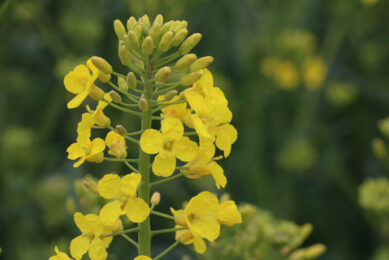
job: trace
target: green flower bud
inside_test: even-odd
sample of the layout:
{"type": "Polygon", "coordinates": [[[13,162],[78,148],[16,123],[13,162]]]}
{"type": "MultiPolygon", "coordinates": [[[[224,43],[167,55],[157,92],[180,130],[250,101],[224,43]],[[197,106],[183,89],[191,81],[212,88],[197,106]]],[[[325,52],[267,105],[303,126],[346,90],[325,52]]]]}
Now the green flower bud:
{"type": "Polygon", "coordinates": [[[134,31],[129,31],[126,37],[124,38],[124,42],[127,48],[130,49],[138,50],[139,46],[139,41],[138,37],[134,31]]]}
{"type": "Polygon", "coordinates": [[[112,99],[112,101],[116,103],[120,103],[122,101],[121,96],[115,91],[113,90],[112,89],[109,93],[112,99]]]}
{"type": "Polygon", "coordinates": [[[190,67],[190,71],[196,71],[204,68],[211,64],[214,60],[215,59],[211,56],[208,56],[200,58],[193,63],[190,67]]]}
{"type": "Polygon", "coordinates": [[[186,37],[188,34],[188,30],[184,28],[180,30],[179,30],[174,36],[171,43],[172,46],[175,47],[179,46],[186,37]]]}
{"type": "Polygon", "coordinates": [[[178,91],[176,90],[172,90],[170,91],[164,95],[164,101],[169,101],[175,97],[178,93],[178,91]]]}
{"type": "Polygon", "coordinates": [[[101,71],[106,74],[111,74],[112,72],[112,66],[104,59],[100,57],[94,56],[90,58],[94,66],[101,71]]]}
{"type": "Polygon", "coordinates": [[[127,134],[127,131],[125,127],[121,125],[116,125],[116,127],[115,127],[117,132],[121,135],[123,136],[127,134]]]}
{"type": "Polygon", "coordinates": [[[135,89],[137,85],[137,82],[135,74],[133,72],[129,72],[127,75],[127,84],[130,89],[135,89]]]}
{"type": "Polygon", "coordinates": [[[136,19],[132,16],[127,20],[127,29],[128,31],[133,30],[138,23],[137,23],[136,19]]]}
{"type": "Polygon", "coordinates": [[[323,244],[315,244],[317,245],[313,245],[307,248],[299,249],[294,252],[291,254],[289,259],[293,260],[310,259],[314,259],[318,257],[323,254],[326,250],[326,246],[323,244]]]}
{"type": "Polygon", "coordinates": [[[142,34],[143,29],[141,25],[138,23],[139,24],[135,26],[134,31],[138,39],[140,39],[142,34]]]}
{"type": "Polygon", "coordinates": [[[153,39],[149,36],[148,36],[143,40],[142,47],[142,53],[145,55],[151,55],[153,52],[154,48],[154,44],[153,39]]]}
{"type": "Polygon", "coordinates": [[[125,35],[126,35],[126,30],[122,22],[118,19],[117,19],[115,20],[114,21],[114,30],[117,36],[120,40],[123,40],[125,35]]]}
{"type": "Polygon", "coordinates": [[[195,54],[187,54],[178,60],[175,64],[175,68],[179,69],[180,70],[184,69],[191,65],[192,63],[196,61],[197,57],[195,54]]]}
{"type": "Polygon", "coordinates": [[[170,30],[174,32],[178,32],[180,30],[184,28],[187,28],[188,23],[187,22],[187,21],[182,20],[184,21],[173,21],[173,22],[170,27],[170,30]]]}
{"type": "Polygon", "coordinates": [[[173,37],[173,32],[169,31],[163,35],[163,36],[158,46],[158,50],[162,52],[166,52],[169,48],[173,37]]]}
{"type": "Polygon", "coordinates": [[[122,77],[118,77],[118,86],[121,90],[125,91],[129,90],[128,89],[127,81],[123,78],[122,77]]]}
{"type": "Polygon", "coordinates": [[[379,129],[382,133],[384,135],[388,137],[389,137],[389,116],[383,119],[378,122],[378,127],[379,129]]]}
{"type": "Polygon", "coordinates": [[[139,23],[142,27],[143,31],[147,32],[147,31],[150,26],[150,21],[148,16],[146,15],[145,15],[138,20],[138,25],[139,23]]]}
{"type": "Polygon", "coordinates": [[[83,181],[84,188],[85,186],[86,188],[94,193],[99,194],[98,190],[97,183],[92,180],[88,178],[85,178],[83,181]]]}
{"type": "Polygon", "coordinates": [[[184,41],[180,47],[179,52],[180,50],[181,55],[184,55],[190,52],[198,43],[201,40],[202,36],[200,33],[195,33],[190,36],[184,41]]]}
{"type": "Polygon", "coordinates": [[[162,27],[161,24],[157,23],[155,23],[150,29],[149,34],[155,43],[157,43],[160,37],[162,27]]]}
{"type": "Polygon", "coordinates": [[[171,71],[170,67],[166,66],[158,70],[156,74],[155,73],[155,78],[157,82],[164,82],[169,79],[171,72],[171,71]]]}
{"type": "Polygon", "coordinates": [[[122,64],[126,66],[130,66],[131,62],[131,54],[129,53],[127,48],[125,47],[127,46],[121,45],[119,48],[119,57],[122,64]]]}
{"type": "Polygon", "coordinates": [[[164,24],[163,25],[161,31],[162,36],[164,34],[170,30],[170,27],[173,22],[174,21],[169,21],[164,24]]]}
{"type": "Polygon", "coordinates": [[[372,148],[376,157],[381,160],[385,158],[387,154],[387,150],[386,146],[384,142],[381,138],[374,138],[372,141],[372,148]]]}
{"type": "Polygon", "coordinates": [[[203,73],[200,69],[199,71],[192,72],[188,74],[183,77],[182,77],[181,81],[181,85],[185,86],[189,86],[193,84],[200,79],[203,73]]]}
{"type": "Polygon", "coordinates": [[[95,100],[102,100],[104,98],[104,94],[105,94],[103,90],[100,88],[94,85],[91,88],[90,93],[89,91],[89,96],[95,100]]]}
{"type": "Polygon", "coordinates": [[[158,24],[162,26],[163,22],[163,16],[160,14],[158,14],[155,18],[153,22],[153,25],[158,24]]]}
{"type": "Polygon", "coordinates": [[[140,109],[140,110],[145,111],[148,109],[148,104],[147,100],[143,97],[142,96],[138,104],[138,105],[140,109]]]}

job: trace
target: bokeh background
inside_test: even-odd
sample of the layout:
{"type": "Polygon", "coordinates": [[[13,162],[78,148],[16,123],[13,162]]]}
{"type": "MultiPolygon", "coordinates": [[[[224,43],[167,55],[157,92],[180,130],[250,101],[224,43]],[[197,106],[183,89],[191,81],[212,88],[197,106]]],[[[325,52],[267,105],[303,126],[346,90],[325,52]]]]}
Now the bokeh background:
{"type": "MultiPolygon", "coordinates": [[[[310,222],[315,229],[302,246],[323,242],[328,250],[318,259],[345,260],[389,260],[389,158],[386,152],[389,136],[389,92],[389,0],[296,0],[292,1],[274,0],[159,0],[119,0],[115,1],[103,0],[7,0],[0,2],[0,235],[1,259],[23,260],[46,259],[51,255],[55,244],[68,253],[69,241],[79,233],[71,218],[74,211],[91,212],[102,202],[83,187],[81,181],[88,174],[98,178],[107,172],[127,170],[116,164],[87,164],[75,170],[64,152],[74,140],[82,109],[70,112],[65,108],[69,96],[63,87],[63,76],[75,65],[85,62],[88,57],[95,55],[106,58],[119,71],[125,71],[117,56],[117,41],[112,25],[115,18],[126,21],[130,15],[137,17],[147,14],[152,18],[160,12],[166,19],[183,19],[189,21],[189,31],[203,33],[203,39],[195,50],[198,56],[213,55],[216,61],[209,67],[215,73],[215,81],[225,92],[234,115],[233,123],[240,133],[230,157],[222,163],[229,181],[226,190],[237,203],[250,203],[280,220],[290,220],[299,225],[310,222]]],[[[189,181],[184,179],[160,186],[163,200],[160,209],[167,212],[169,205],[179,207],[184,200],[204,189],[215,190],[206,180],[189,181]]],[[[127,243],[118,239],[110,247],[111,259],[130,259],[135,253],[127,243]]],[[[172,235],[155,238],[153,247],[156,252],[169,245],[172,235]]],[[[182,254],[195,259],[190,248],[180,246],[168,259],[181,259],[182,254]]],[[[264,258],[258,254],[250,258],[243,256],[235,259],[284,259],[274,255],[264,258]]],[[[267,238],[252,245],[254,250],[273,242],[267,238]]],[[[136,122],[123,117],[123,125],[136,128],[136,122]]],[[[160,227],[170,224],[156,220],[153,225],[160,227]]]]}

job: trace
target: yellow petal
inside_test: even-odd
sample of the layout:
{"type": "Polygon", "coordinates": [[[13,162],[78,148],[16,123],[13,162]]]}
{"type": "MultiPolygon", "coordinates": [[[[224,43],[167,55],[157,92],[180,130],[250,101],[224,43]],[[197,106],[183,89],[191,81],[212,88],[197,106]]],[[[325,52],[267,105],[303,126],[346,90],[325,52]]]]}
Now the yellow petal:
{"type": "Polygon", "coordinates": [[[140,139],[140,145],[142,150],[146,153],[151,154],[155,154],[161,151],[162,150],[164,141],[163,140],[162,135],[159,131],[152,129],[146,129],[148,130],[144,131],[140,139]]]}
{"type": "Polygon", "coordinates": [[[107,253],[105,245],[101,239],[97,237],[95,238],[94,238],[90,244],[89,251],[89,255],[91,260],[103,260],[107,259],[108,254],[107,253]]]}
{"type": "Polygon", "coordinates": [[[229,156],[231,150],[231,146],[237,139],[237,131],[233,125],[229,124],[225,124],[224,126],[218,127],[216,139],[215,143],[217,147],[223,151],[224,151],[224,156],[227,157],[229,156]]]}
{"type": "Polygon", "coordinates": [[[207,169],[212,173],[212,176],[215,181],[216,185],[218,189],[222,188],[226,188],[225,187],[227,183],[227,180],[224,174],[223,168],[220,165],[213,161],[207,165],[207,169]]]}
{"type": "Polygon", "coordinates": [[[72,109],[76,108],[85,100],[89,93],[86,90],[76,95],[72,100],[67,103],[67,107],[68,109],[72,109]]]}
{"type": "Polygon", "coordinates": [[[76,260],[80,260],[84,254],[88,251],[90,240],[87,236],[81,235],[72,240],[70,244],[70,250],[72,257],[76,259],[76,260]]]}
{"type": "Polygon", "coordinates": [[[191,160],[194,159],[197,153],[198,149],[198,147],[196,143],[185,136],[184,136],[179,140],[173,143],[173,152],[177,158],[181,160],[186,162],[191,160]]]}
{"type": "Polygon", "coordinates": [[[161,121],[161,129],[164,141],[173,141],[178,140],[182,137],[184,132],[184,128],[182,123],[180,119],[174,118],[169,117],[161,121]]]}
{"type": "Polygon", "coordinates": [[[72,260],[67,254],[60,251],[57,246],[55,246],[55,250],[56,254],[55,256],[52,256],[48,259],[51,260],[72,260]]]}
{"type": "Polygon", "coordinates": [[[208,131],[205,125],[202,121],[197,114],[191,114],[191,119],[194,127],[196,131],[196,132],[200,138],[204,139],[208,139],[214,141],[211,139],[213,139],[209,132],[208,131]]]}
{"type": "Polygon", "coordinates": [[[136,196],[137,188],[141,181],[142,175],[137,173],[132,173],[124,176],[122,179],[121,193],[125,196],[129,197],[133,197],[136,196]]]}
{"type": "Polygon", "coordinates": [[[203,254],[206,250],[206,245],[204,241],[204,240],[199,237],[195,237],[194,239],[194,243],[195,251],[200,254],[203,254]]]}
{"type": "Polygon", "coordinates": [[[112,227],[114,226],[116,222],[123,213],[123,212],[121,208],[123,204],[121,201],[117,200],[108,203],[101,208],[99,215],[99,219],[104,226],[112,227]]]}
{"type": "Polygon", "coordinates": [[[191,108],[192,109],[198,114],[202,113],[206,108],[206,103],[203,96],[196,92],[188,91],[190,92],[183,92],[185,93],[185,97],[189,104],[191,108]]]}
{"type": "Polygon", "coordinates": [[[64,79],[64,83],[66,90],[74,94],[78,94],[84,91],[85,87],[88,77],[90,77],[89,71],[85,65],[79,65],[75,67],[75,69],[67,74],[64,79]]]}
{"type": "Polygon", "coordinates": [[[218,219],[219,223],[229,226],[232,226],[236,224],[242,223],[242,218],[240,213],[235,203],[235,202],[230,200],[222,203],[219,206],[217,216],[218,214],[218,219]]]}
{"type": "Polygon", "coordinates": [[[100,195],[104,198],[109,199],[120,198],[122,197],[121,186],[122,181],[120,177],[116,174],[106,174],[102,179],[98,181],[98,190],[100,195]]]}
{"type": "Polygon", "coordinates": [[[164,177],[168,177],[173,174],[174,171],[176,166],[176,159],[175,155],[171,152],[165,151],[161,151],[154,159],[153,166],[152,164],[152,169],[155,175],[156,175],[164,177]]]}
{"type": "Polygon", "coordinates": [[[91,153],[90,153],[91,155],[99,153],[104,151],[105,149],[105,143],[103,139],[99,138],[96,138],[92,141],[91,146],[91,153]]]}
{"type": "Polygon", "coordinates": [[[129,198],[126,205],[124,209],[124,212],[127,216],[129,220],[136,223],[140,223],[144,221],[149,215],[150,213],[150,209],[146,202],[143,199],[134,197],[136,198],[129,198]]]}
{"type": "Polygon", "coordinates": [[[68,159],[73,160],[74,160],[78,158],[83,157],[86,155],[86,151],[77,143],[73,143],[68,147],[66,151],[67,151],[68,155],[68,159]]]}
{"type": "Polygon", "coordinates": [[[135,256],[134,260],[151,260],[153,259],[147,256],[141,255],[136,257],[135,256]]]}
{"type": "Polygon", "coordinates": [[[73,164],[74,169],[75,168],[79,167],[83,162],[84,164],[85,158],[84,156],[83,158],[82,158],[73,164]]]}

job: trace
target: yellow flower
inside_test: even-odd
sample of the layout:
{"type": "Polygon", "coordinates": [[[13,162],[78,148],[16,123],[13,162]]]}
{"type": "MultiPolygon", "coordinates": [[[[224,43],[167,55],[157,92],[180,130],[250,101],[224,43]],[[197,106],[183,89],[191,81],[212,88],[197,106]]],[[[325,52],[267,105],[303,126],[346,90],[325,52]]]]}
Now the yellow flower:
{"type": "Polygon", "coordinates": [[[150,213],[150,209],[146,202],[142,199],[137,197],[137,188],[141,181],[141,174],[135,173],[130,173],[121,178],[116,174],[106,174],[98,183],[98,189],[99,193],[103,198],[110,199],[115,199],[109,206],[106,211],[103,212],[104,218],[110,222],[114,221],[116,217],[121,215],[126,214],[129,220],[136,223],[140,223],[144,221],[150,213]]]}
{"type": "Polygon", "coordinates": [[[55,256],[51,256],[49,259],[50,260],[71,260],[71,259],[67,254],[60,251],[57,246],[55,246],[55,250],[56,254],[55,256]]]}
{"type": "MultiPolygon", "coordinates": [[[[187,108],[187,104],[186,102],[184,103],[174,104],[161,109],[162,112],[161,115],[164,118],[171,117],[183,120],[186,120],[190,113],[190,112],[187,108]]],[[[164,101],[164,96],[159,96],[157,101],[161,104],[170,103],[170,102],[174,102],[180,99],[179,95],[174,97],[169,101],[164,101]]]]}
{"type": "Polygon", "coordinates": [[[89,94],[93,98],[97,100],[101,99],[105,93],[101,89],[94,85],[95,80],[102,74],[98,69],[94,67],[90,60],[87,62],[88,67],[83,64],[76,66],[73,71],[69,72],[64,79],[64,83],[66,90],[76,95],[72,100],[68,102],[67,107],[71,109],[78,107],[85,99],[89,94]],[[88,66],[92,71],[92,76],[90,73],[88,66]]]}
{"type": "Polygon", "coordinates": [[[110,131],[106,136],[105,141],[106,144],[109,149],[108,153],[118,158],[125,158],[127,155],[127,148],[126,144],[125,139],[122,135],[119,134],[114,131],[110,131]]]}
{"type": "Polygon", "coordinates": [[[320,57],[310,57],[304,62],[303,67],[303,76],[304,84],[305,82],[307,88],[311,90],[315,90],[319,89],[322,85],[326,77],[327,73],[327,67],[322,58],[320,57]]]}
{"type": "Polygon", "coordinates": [[[159,176],[168,177],[174,172],[176,165],[176,157],[182,161],[186,162],[191,160],[196,156],[196,152],[198,148],[196,143],[192,141],[187,137],[183,135],[184,131],[184,127],[179,119],[169,117],[161,121],[161,132],[153,129],[148,129],[144,131],[140,139],[140,144],[141,148],[145,153],[152,154],[157,154],[154,160],[152,167],[154,173],[159,176]]]}
{"type": "Polygon", "coordinates": [[[147,256],[141,255],[136,257],[135,256],[134,260],[151,260],[153,259],[147,256]]]}
{"type": "Polygon", "coordinates": [[[361,0],[361,2],[367,6],[371,6],[376,4],[378,1],[379,0],[361,0]]]}
{"type": "Polygon", "coordinates": [[[77,260],[81,259],[84,254],[88,252],[91,260],[105,260],[108,255],[106,250],[111,242],[112,240],[112,236],[104,236],[109,235],[118,230],[122,229],[121,223],[119,219],[112,225],[106,225],[100,221],[100,216],[93,214],[84,215],[78,212],[74,216],[74,220],[77,226],[80,230],[82,234],[78,236],[71,241],[70,248],[71,253],[72,257],[77,260]]]}
{"type": "Polygon", "coordinates": [[[98,163],[103,162],[105,145],[104,140],[100,138],[96,138],[91,142],[88,136],[78,136],[77,142],[70,145],[67,149],[69,159],[74,160],[80,158],[73,166],[76,168],[80,166],[85,160],[90,162],[94,162],[98,163]]]}
{"type": "Polygon", "coordinates": [[[286,60],[284,61],[278,61],[275,65],[273,77],[277,85],[281,88],[285,90],[292,90],[296,89],[300,81],[298,72],[296,67],[294,63],[286,60]]]}

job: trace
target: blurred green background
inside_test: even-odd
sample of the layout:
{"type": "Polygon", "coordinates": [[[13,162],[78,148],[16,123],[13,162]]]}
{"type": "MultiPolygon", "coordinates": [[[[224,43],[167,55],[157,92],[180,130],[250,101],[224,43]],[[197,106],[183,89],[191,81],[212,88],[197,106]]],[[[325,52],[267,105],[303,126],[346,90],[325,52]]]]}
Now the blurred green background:
{"type": "MultiPolygon", "coordinates": [[[[239,137],[230,157],[222,162],[229,182],[226,190],[237,203],[250,203],[269,211],[278,219],[287,219],[299,224],[311,223],[314,229],[306,244],[324,243],[328,249],[319,259],[344,260],[389,260],[389,158],[386,152],[389,138],[389,115],[389,1],[385,0],[297,0],[293,1],[273,0],[159,0],[116,0],[61,0],[8,0],[0,2],[0,233],[1,259],[46,259],[51,255],[55,244],[68,253],[69,241],[78,234],[72,216],[73,211],[92,212],[101,201],[82,187],[81,179],[89,173],[96,178],[113,171],[124,173],[125,169],[116,164],[87,164],[75,170],[64,152],[73,141],[82,110],[68,111],[65,104],[69,98],[63,86],[63,77],[73,66],[84,62],[92,55],[104,57],[119,71],[126,72],[117,55],[117,39],[113,30],[113,20],[118,18],[125,22],[131,14],[137,18],[147,13],[152,19],[160,12],[166,19],[183,19],[189,22],[189,31],[203,33],[203,39],[195,50],[198,56],[213,55],[216,61],[209,67],[215,73],[215,81],[225,92],[234,115],[233,123],[239,131],[239,137]]],[[[204,189],[215,189],[205,180],[182,179],[159,187],[163,200],[159,210],[167,212],[169,206],[179,207],[184,200],[204,189]]],[[[109,259],[128,259],[136,253],[121,239],[117,239],[108,251],[113,253],[109,259]]],[[[154,240],[153,248],[157,252],[169,245],[174,235],[165,235],[154,240]]],[[[188,247],[180,246],[168,259],[179,259],[182,254],[193,255],[188,247]]],[[[128,129],[137,127],[132,119],[123,119],[128,129]]],[[[170,225],[157,219],[153,224],[159,229],[170,225]]]]}

